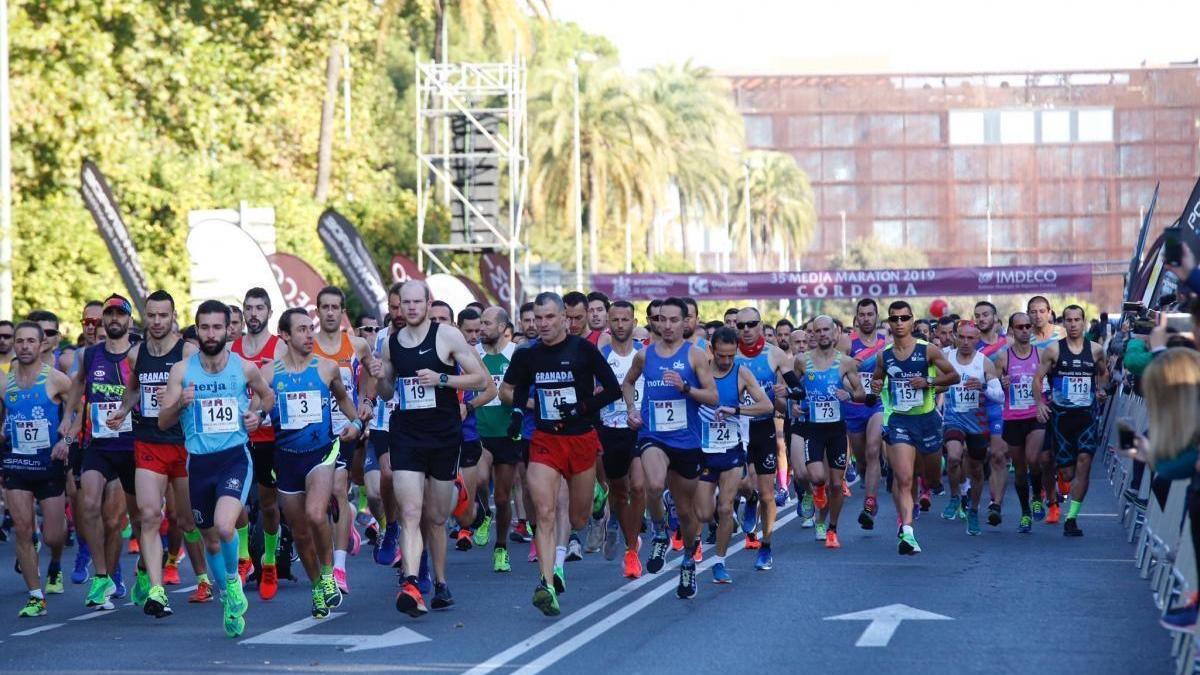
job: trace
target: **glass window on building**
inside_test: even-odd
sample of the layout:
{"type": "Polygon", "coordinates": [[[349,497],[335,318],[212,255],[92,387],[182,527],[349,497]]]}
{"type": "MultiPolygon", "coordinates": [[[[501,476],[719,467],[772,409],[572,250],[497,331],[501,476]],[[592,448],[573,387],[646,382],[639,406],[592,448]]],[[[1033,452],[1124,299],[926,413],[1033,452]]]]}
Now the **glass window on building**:
{"type": "Polygon", "coordinates": [[[1039,242],[1039,248],[1046,248],[1052,246],[1061,246],[1063,242],[1070,241],[1070,235],[1071,231],[1069,218],[1044,218],[1039,220],[1037,225],[1039,242]]]}
{"type": "Polygon", "coordinates": [[[788,147],[819,147],[821,143],[821,121],[819,116],[811,115],[793,115],[788,118],[788,147]]]}
{"type": "Polygon", "coordinates": [[[904,119],[905,130],[904,139],[906,144],[915,145],[938,144],[942,142],[941,125],[941,117],[936,114],[905,114],[904,119]]]}
{"type": "Polygon", "coordinates": [[[1031,234],[1031,229],[1028,223],[1020,219],[992,216],[991,241],[993,251],[1002,250],[1016,250],[1030,248],[1036,245],[1031,234]]]}
{"type": "Polygon", "coordinates": [[[1113,142],[1113,110],[1109,109],[1082,109],[1077,111],[1077,138],[1079,142],[1113,142]]]}
{"type": "Polygon", "coordinates": [[[901,145],[904,141],[904,116],[897,114],[875,114],[867,117],[869,140],[873,145],[901,145]]]}
{"type": "Polygon", "coordinates": [[[906,225],[906,243],[908,247],[924,250],[931,250],[939,247],[939,239],[937,222],[932,220],[907,220],[906,225]]]}
{"type": "Polygon", "coordinates": [[[999,118],[1000,132],[1000,143],[1005,144],[1032,144],[1036,141],[1035,126],[1035,115],[1033,110],[1005,110],[1000,112],[999,118]]]}
{"type": "Polygon", "coordinates": [[[1071,139],[1071,110],[1042,110],[1040,114],[1041,135],[1040,142],[1049,144],[1056,143],[1069,143],[1071,139]]]}
{"type": "Polygon", "coordinates": [[[985,119],[984,111],[974,110],[951,110],[948,117],[949,123],[949,140],[951,145],[980,145],[985,143],[985,119]]]}
{"type": "Polygon", "coordinates": [[[906,215],[904,200],[904,187],[900,185],[877,185],[872,188],[872,197],[875,213],[880,216],[887,218],[898,218],[906,215]]]}
{"type": "Polygon", "coordinates": [[[856,176],[856,165],[854,153],[850,151],[828,150],[822,153],[822,179],[827,182],[842,182],[853,181],[856,176]]]}
{"type": "Polygon", "coordinates": [[[874,181],[900,181],[904,179],[904,160],[902,152],[898,150],[879,150],[871,152],[871,176],[874,181]]]}
{"type": "Polygon", "coordinates": [[[904,246],[905,232],[904,222],[900,220],[875,220],[873,223],[872,233],[875,239],[885,246],[898,248],[904,246]]]}
{"type": "Polygon", "coordinates": [[[770,148],[774,146],[773,125],[772,117],[764,115],[745,115],[744,122],[748,147],[757,148],[770,148]]]}
{"type": "Polygon", "coordinates": [[[856,115],[827,115],[822,117],[822,143],[827,146],[850,146],[856,143],[858,135],[856,115]]]}

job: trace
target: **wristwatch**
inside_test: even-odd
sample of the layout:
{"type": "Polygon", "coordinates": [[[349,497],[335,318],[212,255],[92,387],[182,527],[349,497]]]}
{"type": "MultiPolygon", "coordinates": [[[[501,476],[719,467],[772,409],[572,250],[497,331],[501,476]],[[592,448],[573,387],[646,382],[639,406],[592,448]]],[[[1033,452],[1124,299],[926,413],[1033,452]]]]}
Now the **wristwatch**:
{"type": "Polygon", "coordinates": [[[685,381],[683,385],[682,393],[686,394],[689,393],[692,387],[691,387],[690,383],[689,383],[685,381]]]}
{"type": "Polygon", "coordinates": [[[443,387],[448,386],[448,374],[442,373],[439,378],[438,386],[443,387]]]}

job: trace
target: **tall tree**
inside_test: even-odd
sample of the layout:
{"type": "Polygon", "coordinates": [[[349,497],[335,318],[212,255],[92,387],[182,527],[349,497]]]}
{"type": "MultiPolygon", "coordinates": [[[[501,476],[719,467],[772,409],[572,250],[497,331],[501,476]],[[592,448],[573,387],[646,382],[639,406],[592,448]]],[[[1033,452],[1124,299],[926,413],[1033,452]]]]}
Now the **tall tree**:
{"type": "MultiPolygon", "coordinates": [[[[749,154],[746,160],[749,166],[750,221],[748,229],[744,218],[735,218],[735,239],[750,251],[750,256],[761,259],[774,245],[777,236],[790,251],[801,251],[806,247],[814,232],[816,218],[814,194],[806,174],[796,163],[793,157],[785,153],[757,151],[749,154]]],[[[738,180],[734,213],[742,213],[744,208],[745,173],[738,180]]]]}

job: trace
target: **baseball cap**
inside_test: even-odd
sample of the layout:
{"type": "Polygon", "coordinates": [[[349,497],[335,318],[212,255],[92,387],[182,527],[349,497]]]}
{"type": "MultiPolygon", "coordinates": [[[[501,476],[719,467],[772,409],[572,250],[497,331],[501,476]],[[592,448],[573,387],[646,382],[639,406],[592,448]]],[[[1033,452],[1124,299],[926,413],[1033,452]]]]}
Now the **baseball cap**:
{"type": "Polygon", "coordinates": [[[109,309],[117,309],[128,315],[132,315],[132,309],[129,300],[118,294],[111,294],[103,303],[101,312],[105,312],[109,309]]]}

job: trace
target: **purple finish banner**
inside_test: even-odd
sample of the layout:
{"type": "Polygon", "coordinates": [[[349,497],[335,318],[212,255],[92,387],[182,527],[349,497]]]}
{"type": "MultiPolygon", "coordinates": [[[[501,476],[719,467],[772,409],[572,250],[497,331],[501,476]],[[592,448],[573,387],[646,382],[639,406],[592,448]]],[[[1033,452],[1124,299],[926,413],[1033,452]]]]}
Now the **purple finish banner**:
{"type": "Polygon", "coordinates": [[[926,296],[1042,293],[1088,293],[1092,287],[1092,264],[1071,264],[1064,265],[876,270],[858,270],[707,274],[592,274],[592,289],[606,293],[612,299],[637,300],[689,296],[697,300],[763,299],[854,299],[864,297],[881,297],[892,298],[926,296]]]}

